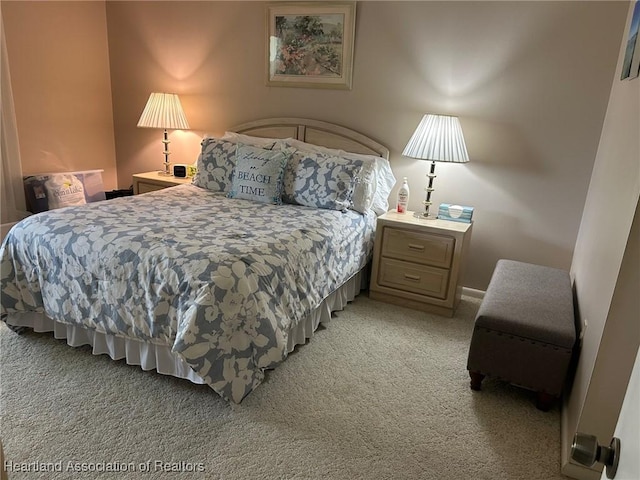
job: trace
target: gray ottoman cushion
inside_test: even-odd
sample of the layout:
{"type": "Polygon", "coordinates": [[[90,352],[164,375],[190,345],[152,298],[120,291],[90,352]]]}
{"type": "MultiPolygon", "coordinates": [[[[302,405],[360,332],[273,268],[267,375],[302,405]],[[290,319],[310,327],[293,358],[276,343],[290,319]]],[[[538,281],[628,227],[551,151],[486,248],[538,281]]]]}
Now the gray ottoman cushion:
{"type": "Polygon", "coordinates": [[[572,348],[575,342],[575,332],[572,294],[570,276],[565,270],[502,259],[497,262],[495,270],[476,318],[476,326],[518,336],[561,347],[572,348]]]}

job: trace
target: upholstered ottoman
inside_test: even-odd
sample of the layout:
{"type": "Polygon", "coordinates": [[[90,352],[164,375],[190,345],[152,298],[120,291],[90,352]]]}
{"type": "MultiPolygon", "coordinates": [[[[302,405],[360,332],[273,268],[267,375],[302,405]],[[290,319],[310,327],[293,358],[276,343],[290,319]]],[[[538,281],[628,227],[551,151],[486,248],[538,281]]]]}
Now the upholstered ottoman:
{"type": "Polygon", "coordinates": [[[471,377],[471,389],[480,390],[483,377],[489,375],[538,392],[537,405],[540,410],[548,410],[555,399],[561,395],[576,340],[572,288],[568,272],[558,269],[503,259],[498,261],[481,305],[477,314],[469,351],[467,367],[471,377]]]}

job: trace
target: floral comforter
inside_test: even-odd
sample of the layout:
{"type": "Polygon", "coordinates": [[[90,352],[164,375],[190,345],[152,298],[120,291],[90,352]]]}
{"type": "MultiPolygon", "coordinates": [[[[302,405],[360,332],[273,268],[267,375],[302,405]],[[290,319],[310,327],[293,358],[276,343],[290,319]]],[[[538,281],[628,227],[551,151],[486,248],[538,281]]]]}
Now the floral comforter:
{"type": "Polygon", "coordinates": [[[285,359],[289,330],[367,263],[372,250],[375,216],[288,205],[277,206],[227,198],[189,184],[160,191],[46,212],[27,218],[13,228],[0,248],[1,313],[40,312],[57,321],[113,335],[167,345],[224,398],[238,403],[262,382],[265,369],[272,368],[285,359]]]}

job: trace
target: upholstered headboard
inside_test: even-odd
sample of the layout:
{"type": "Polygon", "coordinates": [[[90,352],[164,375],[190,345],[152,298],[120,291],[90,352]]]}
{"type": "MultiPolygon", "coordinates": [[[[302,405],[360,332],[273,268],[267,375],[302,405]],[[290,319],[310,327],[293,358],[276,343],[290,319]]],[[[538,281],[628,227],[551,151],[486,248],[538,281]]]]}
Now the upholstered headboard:
{"type": "Polygon", "coordinates": [[[339,149],[350,152],[374,155],[389,159],[389,150],[378,142],[366,136],[348,128],[323,121],[300,118],[269,118],[245,123],[231,128],[231,131],[259,137],[280,138],[294,138],[305,142],[330,148],[339,149]]]}

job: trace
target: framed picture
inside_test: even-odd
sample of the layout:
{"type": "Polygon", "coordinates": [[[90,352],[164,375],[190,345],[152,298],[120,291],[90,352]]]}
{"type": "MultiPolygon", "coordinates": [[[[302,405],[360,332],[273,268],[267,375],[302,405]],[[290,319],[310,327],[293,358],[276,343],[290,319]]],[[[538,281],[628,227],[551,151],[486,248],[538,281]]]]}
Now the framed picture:
{"type": "Polygon", "coordinates": [[[621,80],[637,78],[640,72],[640,41],[638,40],[640,27],[640,1],[636,1],[633,10],[623,64],[621,75],[621,80]]]}
{"type": "Polygon", "coordinates": [[[267,86],[351,89],[356,6],[354,2],[310,2],[298,3],[285,2],[267,4],[267,86]]]}

